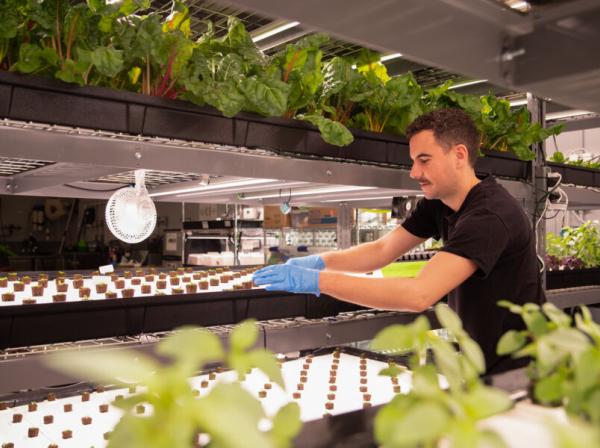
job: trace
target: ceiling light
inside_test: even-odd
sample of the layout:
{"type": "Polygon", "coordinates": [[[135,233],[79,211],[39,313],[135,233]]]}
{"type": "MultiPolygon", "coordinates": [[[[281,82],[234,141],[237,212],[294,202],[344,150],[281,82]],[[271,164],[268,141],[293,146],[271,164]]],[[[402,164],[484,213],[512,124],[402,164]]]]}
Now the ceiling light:
{"type": "Polygon", "coordinates": [[[592,114],[592,112],[581,110],[564,110],[566,111],[555,112],[546,114],[545,119],[548,120],[554,120],[578,116],[592,114]]]}
{"type": "Polygon", "coordinates": [[[480,80],[476,80],[468,81],[456,84],[449,87],[450,91],[452,89],[456,89],[465,87],[484,83],[488,81],[487,79],[484,79],[480,80]]]}
{"type": "MultiPolygon", "coordinates": [[[[366,187],[344,186],[337,186],[339,187],[322,188],[307,190],[299,190],[293,193],[295,198],[306,196],[342,192],[359,191],[363,190],[374,189],[377,187],[366,187]]],[[[270,194],[264,195],[248,196],[244,197],[244,200],[263,199],[280,197],[280,193],[276,194],[270,194]]]]}
{"type": "MultiPolygon", "coordinates": [[[[203,190],[195,192],[183,194],[178,194],[175,196],[179,198],[184,197],[197,197],[211,195],[215,194],[234,193],[238,193],[238,199],[246,199],[243,197],[243,193],[239,193],[240,185],[230,185],[216,191],[207,191],[203,190]]],[[[304,186],[308,184],[307,182],[296,181],[292,182],[272,183],[264,184],[264,187],[270,191],[275,188],[300,186],[304,186]]],[[[248,186],[253,186],[251,185],[245,185],[248,186]]]]}
{"type": "Polygon", "coordinates": [[[272,36],[287,30],[295,27],[299,25],[298,21],[291,22],[285,23],[270,30],[264,32],[252,37],[253,42],[258,42],[272,36]]]}
{"type": "Polygon", "coordinates": [[[402,54],[400,53],[392,53],[394,54],[389,54],[385,55],[380,58],[380,62],[384,62],[402,57],[402,54]]]}
{"type": "Polygon", "coordinates": [[[527,99],[523,99],[519,100],[513,100],[509,101],[511,107],[515,107],[520,106],[527,105],[527,99]]]}
{"type": "Polygon", "coordinates": [[[510,8],[518,10],[523,10],[528,9],[530,8],[530,4],[526,1],[517,1],[517,2],[510,4],[509,5],[510,8]]]}
{"type": "Polygon", "coordinates": [[[166,196],[171,195],[175,195],[179,193],[200,192],[221,190],[226,188],[239,187],[277,182],[277,179],[245,179],[241,180],[224,182],[203,186],[192,187],[167,191],[163,191],[150,194],[150,197],[166,196]]]}
{"type": "Polygon", "coordinates": [[[336,199],[319,201],[322,202],[326,203],[333,202],[344,202],[361,201],[374,200],[391,199],[394,197],[392,196],[382,196],[378,197],[370,197],[350,198],[336,199]]]}

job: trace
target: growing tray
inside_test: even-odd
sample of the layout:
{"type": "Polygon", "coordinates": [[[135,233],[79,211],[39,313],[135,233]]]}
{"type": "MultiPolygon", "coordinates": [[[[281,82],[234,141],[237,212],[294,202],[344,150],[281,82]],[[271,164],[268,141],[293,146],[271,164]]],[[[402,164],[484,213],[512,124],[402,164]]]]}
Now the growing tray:
{"type": "Polygon", "coordinates": [[[546,279],[546,289],[561,289],[581,286],[600,285],[600,268],[594,268],[590,269],[565,270],[559,271],[548,271],[546,279]]]}
{"type": "Polygon", "coordinates": [[[260,320],[297,317],[318,318],[336,315],[341,312],[355,310],[360,308],[323,295],[318,298],[311,295],[255,290],[137,297],[127,299],[112,299],[44,304],[6,306],[0,307],[0,348],[17,347],[118,336],[137,335],[143,333],[167,331],[183,325],[213,326],[237,323],[248,318],[260,320]]]}
{"type": "MultiPolygon", "coordinates": [[[[345,147],[337,147],[323,141],[316,127],[303,121],[280,118],[267,118],[249,113],[241,113],[229,119],[212,107],[200,107],[184,101],[166,99],[100,87],[82,87],[53,79],[0,71],[0,118],[105,130],[130,134],[198,141],[233,146],[265,149],[301,157],[315,157],[408,167],[412,164],[406,139],[401,136],[357,130],[352,130],[355,139],[353,143],[345,147]]],[[[528,164],[509,154],[493,152],[478,162],[478,172],[519,179],[526,177],[528,164]]]]}
{"type": "Polygon", "coordinates": [[[548,165],[554,173],[555,172],[560,173],[562,177],[561,182],[564,183],[573,184],[583,186],[597,187],[600,188],[600,170],[578,167],[569,165],[549,162],[548,165]]]}

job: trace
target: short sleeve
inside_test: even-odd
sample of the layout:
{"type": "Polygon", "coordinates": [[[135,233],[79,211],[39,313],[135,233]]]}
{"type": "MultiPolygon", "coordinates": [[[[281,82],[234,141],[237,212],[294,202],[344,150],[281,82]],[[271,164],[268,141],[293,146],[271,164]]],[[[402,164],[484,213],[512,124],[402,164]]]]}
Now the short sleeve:
{"type": "Polygon", "coordinates": [[[440,237],[439,221],[438,213],[436,213],[436,206],[439,201],[429,200],[423,198],[418,201],[416,206],[407,219],[402,223],[402,227],[412,234],[420,238],[433,238],[439,241],[440,237]]]}
{"type": "Polygon", "coordinates": [[[469,259],[477,265],[478,269],[475,275],[479,277],[486,278],[494,268],[507,246],[509,237],[508,232],[499,217],[488,212],[465,216],[457,221],[453,231],[449,233],[448,239],[441,250],[450,253],[469,259]]]}

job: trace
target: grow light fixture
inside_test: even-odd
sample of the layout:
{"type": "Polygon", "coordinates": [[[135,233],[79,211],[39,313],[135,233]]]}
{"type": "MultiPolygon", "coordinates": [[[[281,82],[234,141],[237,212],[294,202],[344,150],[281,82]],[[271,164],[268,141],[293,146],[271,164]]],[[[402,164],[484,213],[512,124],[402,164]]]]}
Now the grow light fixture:
{"type": "MultiPolygon", "coordinates": [[[[335,187],[331,187],[321,188],[306,190],[300,190],[295,192],[295,198],[315,195],[332,193],[343,192],[359,191],[373,189],[377,187],[367,187],[345,186],[339,186],[335,187]]],[[[260,199],[275,198],[280,197],[279,193],[275,194],[265,194],[253,196],[247,196],[243,198],[246,200],[260,199]]]]}
{"type": "Polygon", "coordinates": [[[550,113],[546,114],[546,120],[556,120],[565,118],[569,118],[578,116],[591,114],[593,113],[588,111],[582,110],[565,110],[567,111],[562,111],[550,113]]]}
{"type": "MultiPolygon", "coordinates": [[[[243,193],[238,193],[239,189],[239,185],[231,185],[226,188],[221,189],[215,192],[213,191],[206,191],[202,190],[197,192],[181,194],[178,194],[175,196],[179,198],[190,197],[206,196],[209,195],[218,194],[237,193],[238,199],[245,199],[243,193]]],[[[304,186],[308,182],[298,181],[289,181],[291,182],[273,183],[264,184],[265,188],[268,188],[270,191],[275,188],[304,186]]],[[[258,184],[259,187],[263,184],[258,184]]],[[[229,202],[229,199],[225,200],[229,202]]]]}
{"type": "Polygon", "coordinates": [[[511,107],[515,107],[520,106],[527,105],[527,99],[521,99],[519,100],[514,100],[510,101],[510,103],[511,107]]]}
{"type": "Polygon", "coordinates": [[[263,40],[272,36],[283,32],[287,30],[295,27],[299,25],[300,23],[296,21],[288,22],[269,30],[252,37],[253,42],[257,43],[263,40]]]}
{"type": "Polygon", "coordinates": [[[476,85],[484,83],[488,81],[487,79],[483,79],[479,80],[476,80],[468,81],[456,84],[449,87],[449,90],[457,89],[469,86],[476,85]]]}
{"type": "Polygon", "coordinates": [[[168,191],[163,191],[150,194],[149,197],[155,197],[172,195],[176,195],[180,193],[200,192],[209,191],[215,191],[222,190],[226,188],[239,187],[277,182],[277,179],[244,179],[228,182],[222,182],[210,185],[185,188],[168,191]]]}
{"type": "MultiPolygon", "coordinates": [[[[380,57],[380,61],[379,62],[383,63],[391,60],[399,58],[403,56],[401,53],[393,53],[385,55],[384,55],[380,57]]],[[[354,70],[356,70],[357,66],[358,65],[354,64],[350,67],[354,70]]]]}
{"type": "Polygon", "coordinates": [[[402,57],[402,54],[400,53],[391,53],[393,54],[388,54],[381,57],[380,60],[381,63],[388,61],[402,57]]]}
{"type": "Polygon", "coordinates": [[[392,196],[380,196],[376,197],[366,197],[350,198],[334,199],[319,201],[322,202],[326,203],[335,202],[347,202],[360,201],[375,200],[390,199],[394,197],[392,196]]]}

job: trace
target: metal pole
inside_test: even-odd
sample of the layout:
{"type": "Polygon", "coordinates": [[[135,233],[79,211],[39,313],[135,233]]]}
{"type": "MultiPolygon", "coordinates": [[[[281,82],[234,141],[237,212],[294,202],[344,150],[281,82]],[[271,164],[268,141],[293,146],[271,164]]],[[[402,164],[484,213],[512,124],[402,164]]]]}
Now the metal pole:
{"type": "Polygon", "coordinates": [[[182,202],[181,205],[182,218],[181,221],[181,240],[182,244],[181,251],[181,262],[182,266],[185,265],[185,252],[186,240],[186,236],[184,228],[185,216],[185,202],[182,202]]]}
{"type": "Polygon", "coordinates": [[[234,204],[234,263],[235,267],[240,265],[239,259],[239,255],[238,238],[240,237],[240,233],[238,227],[238,204],[234,204]]]}
{"type": "MultiPolygon", "coordinates": [[[[533,195],[533,203],[531,207],[533,218],[533,223],[536,240],[536,250],[543,263],[545,263],[546,249],[546,223],[544,215],[545,206],[547,199],[547,177],[548,169],[545,165],[545,142],[541,142],[532,146],[532,148],[535,153],[535,158],[532,162],[530,174],[530,183],[534,186],[533,195]]],[[[545,102],[531,93],[527,93],[527,107],[531,115],[531,123],[538,123],[545,128],[545,102]]],[[[542,272],[542,285],[545,290],[546,284],[546,275],[547,271],[542,272]]]]}

